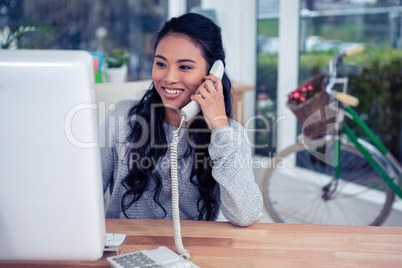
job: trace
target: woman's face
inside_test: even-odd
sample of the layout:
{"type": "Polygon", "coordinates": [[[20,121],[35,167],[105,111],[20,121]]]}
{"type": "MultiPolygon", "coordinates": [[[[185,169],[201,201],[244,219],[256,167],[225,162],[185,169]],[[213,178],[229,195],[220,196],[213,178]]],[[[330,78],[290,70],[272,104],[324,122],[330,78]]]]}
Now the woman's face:
{"type": "Polygon", "coordinates": [[[155,56],[152,73],[152,76],[155,87],[161,98],[166,108],[182,108],[191,101],[190,97],[195,94],[195,92],[207,74],[207,63],[202,54],[202,50],[198,47],[186,36],[177,34],[169,34],[161,39],[156,47],[155,56]]]}

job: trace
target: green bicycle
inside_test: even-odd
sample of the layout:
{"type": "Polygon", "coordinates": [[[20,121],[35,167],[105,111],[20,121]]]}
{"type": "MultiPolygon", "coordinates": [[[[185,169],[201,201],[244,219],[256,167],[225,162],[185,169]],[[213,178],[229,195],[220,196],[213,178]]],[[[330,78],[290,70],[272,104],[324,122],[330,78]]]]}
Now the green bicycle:
{"type": "MultiPolygon", "coordinates": [[[[402,191],[398,184],[402,179],[402,166],[373,132],[352,108],[358,104],[358,99],[346,94],[348,77],[337,77],[337,66],[341,66],[343,57],[350,56],[363,51],[365,47],[359,47],[334,56],[329,63],[329,73],[325,78],[325,93],[329,99],[325,108],[327,117],[332,113],[333,121],[330,130],[320,137],[308,139],[303,134],[299,135],[298,142],[283,150],[271,159],[271,164],[265,171],[261,180],[260,188],[264,196],[265,206],[275,222],[317,224],[356,225],[380,225],[384,222],[391,212],[396,195],[402,198],[402,191]],[[361,129],[369,139],[371,143],[357,137],[345,120],[345,116],[352,119],[356,127],[361,129]]],[[[318,121],[314,118],[321,115],[316,113],[304,122],[303,129],[308,125],[318,121]]]]}

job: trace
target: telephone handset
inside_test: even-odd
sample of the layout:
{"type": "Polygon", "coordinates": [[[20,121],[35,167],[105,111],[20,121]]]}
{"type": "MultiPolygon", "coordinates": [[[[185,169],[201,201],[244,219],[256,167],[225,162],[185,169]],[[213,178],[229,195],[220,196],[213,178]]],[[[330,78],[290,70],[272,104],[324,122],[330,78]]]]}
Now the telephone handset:
{"type": "MultiPolygon", "coordinates": [[[[181,112],[185,122],[189,121],[195,117],[201,110],[201,108],[199,104],[194,100],[188,104],[184,107],[182,108],[181,112]]],[[[209,74],[211,74],[215,76],[220,79],[222,79],[224,72],[224,66],[222,61],[220,60],[216,60],[210,70],[209,74]]]]}
{"type": "MultiPolygon", "coordinates": [[[[178,180],[177,161],[177,157],[178,139],[179,141],[178,133],[184,121],[189,121],[201,111],[200,105],[194,100],[188,104],[181,110],[182,114],[181,122],[178,129],[173,132],[173,136],[171,146],[170,160],[171,172],[172,203],[172,213],[174,232],[174,239],[177,251],[183,258],[188,259],[190,258],[189,252],[185,249],[182,242],[180,221],[179,204],[178,180]]],[[[213,75],[220,79],[222,79],[224,72],[224,66],[222,60],[216,60],[210,70],[209,74],[213,75]]]]}

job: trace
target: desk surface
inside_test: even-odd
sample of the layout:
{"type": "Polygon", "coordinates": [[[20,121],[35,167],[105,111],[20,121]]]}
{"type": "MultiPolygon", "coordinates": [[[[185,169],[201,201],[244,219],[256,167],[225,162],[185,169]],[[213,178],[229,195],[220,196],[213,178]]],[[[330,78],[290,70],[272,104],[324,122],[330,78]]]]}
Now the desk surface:
{"type": "MultiPolygon", "coordinates": [[[[246,228],[236,227],[226,222],[208,222],[182,221],[182,234],[184,247],[189,250],[192,261],[201,267],[297,267],[343,267],[347,266],[370,267],[384,266],[389,267],[402,267],[402,228],[396,227],[337,226],[308,225],[267,223],[256,223],[246,228]]],[[[153,249],[159,246],[166,246],[175,251],[172,222],[165,220],[120,220],[106,219],[107,232],[127,234],[127,239],[121,254],[147,249],[153,249]]],[[[22,262],[0,262],[0,267],[20,267],[26,265],[32,267],[54,266],[58,265],[66,267],[109,267],[108,262],[104,259],[94,262],[36,262],[32,263],[22,262]]]]}

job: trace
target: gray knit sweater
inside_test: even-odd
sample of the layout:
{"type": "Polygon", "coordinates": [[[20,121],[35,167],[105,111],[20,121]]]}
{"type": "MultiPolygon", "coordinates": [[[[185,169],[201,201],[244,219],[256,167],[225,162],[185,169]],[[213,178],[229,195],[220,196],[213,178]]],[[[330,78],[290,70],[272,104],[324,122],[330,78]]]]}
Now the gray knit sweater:
{"type": "MultiPolygon", "coordinates": [[[[214,162],[212,172],[213,177],[218,183],[214,193],[218,196],[221,211],[225,218],[234,225],[243,226],[248,226],[256,220],[262,208],[262,196],[254,180],[251,162],[251,151],[246,139],[246,133],[243,127],[235,121],[229,120],[230,127],[220,127],[212,131],[211,142],[208,148],[211,158],[214,162]]],[[[125,218],[121,206],[122,197],[126,191],[122,184],[122,180],[128,175],[128,164],[148,166],[153,159],[133,155],[126,157],[127,145],[125,140],[129,131],[127,124],[127,116],[129,109],[137,102],[133,100],[124,100],[116,103],[116,108],[112,112],[108,112],[100,128],[100,139],[104,192],[109,188],[110,195],[107,205],[106,218],[125,218]]],[[[163,180],[159,197],[159,201],[166,211],[166,218],[164,211],[154,200],[154,192],[155,182],[151,181],[140,199],[133,204],[125,213],[131,218],[146,219],[172,219],[170,168],[170,146],[172,139],[172,131],[178,129],[173,126],[163,123],[168,144],[167,153],[157,161],[155,169],[163,180]]],[[[187,129],[183,128],[179,130],[178,158],[179,196],[180,219],[185,220],[194,220],[198,218],[197,202],[199,198],[198,188],[190,182],[191,171],[195,161],[197,161],[197,155],[184,155],[191,142],[187,141],[186,134],[187,129]]],[[[152,133],[143,135],[144,139],[149,138],[152,133]]],[[[131,117],[130,120],[137,120],[131,117]]]]}

